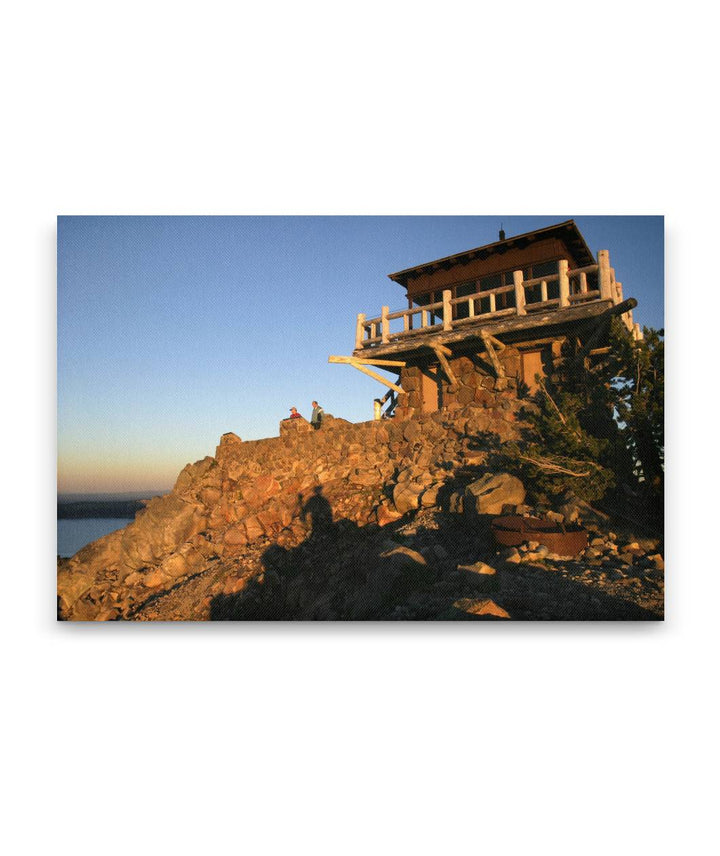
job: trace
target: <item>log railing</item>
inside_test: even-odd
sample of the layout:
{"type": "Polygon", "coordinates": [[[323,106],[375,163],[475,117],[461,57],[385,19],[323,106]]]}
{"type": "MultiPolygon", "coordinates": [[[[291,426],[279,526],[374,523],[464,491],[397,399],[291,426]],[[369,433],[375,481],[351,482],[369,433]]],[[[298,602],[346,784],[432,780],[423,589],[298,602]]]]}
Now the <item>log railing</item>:
{"type": "MultiPolygon", "coordinates": [[[[622,284],[616,281],[614,269],[610,267],[608,250],[599,250],[598,263],[570,270],[566,260],[559,260],[556,273],[525,280],[522,270],[513,272],[513,284],[475,292],[466,296],[453,297],[451,289],[443,290],[442,301],[392,312],[384,305],[380,317],[368,318],[363,314],[357,315],[355,350],[399,341],[404,338],[433,332],[450,331],[469,325],[515,315],[524,316],[534,312],[560,310],[586,302],[610,299],[615,306],[623,301],[622,284]],[[588,287],[590,275],[596,280],[597,287],[588,287]],[[401,328],[391,322],[401,321],[401,328]],[[508,302],[510,306],[497,306],[508,302]]],[[[624,317],[629,328],[633,329],[631,313],[624,317]]]]}

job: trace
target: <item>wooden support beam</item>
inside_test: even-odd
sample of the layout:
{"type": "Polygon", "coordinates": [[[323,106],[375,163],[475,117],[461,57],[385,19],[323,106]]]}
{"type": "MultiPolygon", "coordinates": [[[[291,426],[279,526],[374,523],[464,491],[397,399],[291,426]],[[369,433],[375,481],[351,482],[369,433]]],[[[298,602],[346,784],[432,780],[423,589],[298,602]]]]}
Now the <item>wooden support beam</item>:
{"type": "Polygon", "coordinates": [[[482,329],[480,335],[485,346],[486,352],[495,371],[497,378],[505,378],[505,371],[497,356],[493,347],[493,337],[486,330],[482,329]]]}
{"type": "Polygon", "coordinates": [[[487,336],[489,340],[496,349],[501,352],[506,348],[505,344],[501,341],[495,337],[485,331],[487,336]]]}
{"type": "Polygon", "coordinates": [[[607,333],[610,323],[611,318],[616,315],[621,315],[632,310],[637,305],[637,301],[633,298],[629,298],[623,302],[610,307],[605,313],[597,317],[594,329],[581,351],[577,354],[576,358],[578,362],[584,360],[592,351],[603,334],[607,333]]]}
{"type": "MultiPolygon", "coordinates": [[[[399,393],[403,392],[402,388],[379,374],[366,367],[358,358],[350,357],[344,357],[330,356],[328,361],[332,363],[343,363],[351,366],[361,372],[371,377],[393,390],[399,393]]],[[[379,361],[365,361],[375,364],[379,361]]],[[[381,361],[384,362],[392,362],[390,361],[381,361]]]]}
{"type": "Polygon", "coordinates": [[[371,377],[393,390],[399,393],[403,392],[403,388],[395,384],[373,371],[358,363],[350,363],[354,368],[371,377]]]}
{"type": "Polygon", "coordinates": [[[446,353],[448,353],[448,349],[441,346],[430,345],[436,356],[443,370],[451,385],[451,390],[459,388],[459,383],[450,366],[446,357],[446,353]]]}
{"type": "Polygon", "coordinates": [[[581,350],[576,356],[577,362],[582,362],[592,351],[602,336],[608,333],[610,325],[610,320],[606,315],[601,317],[590,336],[581,350]]]}
{"type": "Polygon", "coordinates": [[[329,363],[336,363],[347,364],[358,363],[366,365],[404,367],[406,366],[406,362],[397,360],[371,359],[349,356],[331,356],[327,359],[329,363]]]}

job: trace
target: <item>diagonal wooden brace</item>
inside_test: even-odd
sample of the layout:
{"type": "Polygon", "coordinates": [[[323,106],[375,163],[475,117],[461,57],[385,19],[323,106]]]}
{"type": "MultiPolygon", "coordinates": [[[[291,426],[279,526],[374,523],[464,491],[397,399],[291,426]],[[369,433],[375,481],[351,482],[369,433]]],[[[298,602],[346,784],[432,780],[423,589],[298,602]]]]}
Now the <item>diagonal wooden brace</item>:
{"type": "MultiPolygon", "coordinates": [[[[371,377],[393,390],[399,393],[404,392],[401,387],[368,368],[359,360],[353,357],[344,357],[331,356],[327,359],[331,363],[341,363],[349,365],[361,372],[371,377]]],[[[376,360],[372,361],[367,361],[375,364],[379,363],[386,364],[393,364],[392,361],[383,361],[376,360]]],[[[395,365],[405,365],[402,363],[396,362],[395,365]]]]}
{"type": "Polygon", "coordinates": [[[489,334],[485,329],[480,329],[480,335],[485,347],[486,352],[495,372],[497,378],[506,378],[504,369],[498,358],[493,345],[500,345],[500,351],[506,347],[494,337],[489,334]]]}
{"type": "Polygon", "coordinates": [[[459,383],[450,366],[446,355],[451,355],[452,352],[447,348],[441,345],[429,345],[435,354],[445,374],[450,382],[450,391],[456,391],[459,387],[459,383]]]}

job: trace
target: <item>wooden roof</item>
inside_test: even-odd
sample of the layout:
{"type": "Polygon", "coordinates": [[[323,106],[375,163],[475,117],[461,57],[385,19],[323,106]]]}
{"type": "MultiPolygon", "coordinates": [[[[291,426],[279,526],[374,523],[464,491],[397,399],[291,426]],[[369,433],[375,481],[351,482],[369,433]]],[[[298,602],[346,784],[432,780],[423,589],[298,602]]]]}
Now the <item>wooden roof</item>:
{"type": "Polygon", "coordinates": [[[580,266],[594,264],[596,260],[587,245],[574,220],[571,219],[548,227],[508,238],[496,242],[432,261],[388,275],[391,280],[405,287],[410,278],[424,274],[428,274],[440,269],[448,269],[457,264],[464,264],[477,258],[484,259],[492,255],[500,255],[511,249],[521,249],[537,241],[552,237],[561,238],[572,251],[580,266]]]}

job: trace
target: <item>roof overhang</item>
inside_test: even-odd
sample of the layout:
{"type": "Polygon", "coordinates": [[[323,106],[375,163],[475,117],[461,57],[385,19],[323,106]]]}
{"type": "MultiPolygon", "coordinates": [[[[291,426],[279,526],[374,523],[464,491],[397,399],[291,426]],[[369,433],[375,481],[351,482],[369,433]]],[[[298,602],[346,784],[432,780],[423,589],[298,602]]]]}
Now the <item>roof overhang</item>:
{"type": "Polygon", "coordinates": [[[484,259],[492,255],[500,255],[511,249],[521,249],[537,241],[555,237],[563,240],[572,251],[578,264],[582,266],[594,264],[596,260],[587,245],[574,220],[571,219],[545,228],[529,232],[429,262],[388,275],[390,279],[405,287],[409,279],[441,269],[448,269],[457,264],[463,264],[476,259],[484,259]]]}

